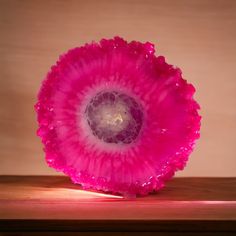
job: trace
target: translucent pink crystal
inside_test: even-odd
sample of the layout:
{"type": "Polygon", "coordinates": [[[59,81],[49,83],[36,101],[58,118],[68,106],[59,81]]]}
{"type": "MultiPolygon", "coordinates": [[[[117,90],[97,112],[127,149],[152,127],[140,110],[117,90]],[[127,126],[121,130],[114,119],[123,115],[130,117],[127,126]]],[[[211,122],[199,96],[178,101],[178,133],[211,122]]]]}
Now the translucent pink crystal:
{"type": "Polygon", "coordinates": [[[48,165],[69,176],[74,183],[80,184],[85,188],[95,189],[129,196],[144,195],[162,188],[166,180],[170,179],[176,171],[183,169],[196,141],[199,137],[200,123],[200,117],[198,113],[199,106],[193,98],[195,88],[184,80],[180,69],[166,63],[164,56],[154,56],[154,45],[150,43],[142,43],[134,41],[128,43],[119,36],[109,40],[103,39],[98,43],[93,43],[70,50],[65,54],[61,56],[57,63],[53,66],[42,84],[35,107],[38,117],[39,128],[37,132],[43,143],[48,165]]]}

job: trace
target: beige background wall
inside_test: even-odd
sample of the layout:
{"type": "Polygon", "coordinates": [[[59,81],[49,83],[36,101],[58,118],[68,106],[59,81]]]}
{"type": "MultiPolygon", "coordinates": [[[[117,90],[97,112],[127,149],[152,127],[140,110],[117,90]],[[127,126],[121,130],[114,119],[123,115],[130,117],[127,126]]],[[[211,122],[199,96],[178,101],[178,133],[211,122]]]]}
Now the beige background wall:
{"type": "Polygon", "coordinates": [[[26,1],[0,0],[0,174],[57,174],[54,170],[48,168],[44,161],[44,156],[41,143],[35,134],[36,126],[35,115],[33,107],[40,84],[49,68],[57,59],[59,54],[73,47],[104,37],[122,36],[128,40],[152,41],[157,45],[157,53],[166,56],[169,63],[177,65],[183,70],[184,77],[194,84],[197,89],[196,98],[201,105],[202,123],[201,138],[185,170],[177,175],[186,176],[236,176],[236,170],[236,11],[236,0],[176,0],[171,1],[139,0],[135,1],[127,0],[121,0],[47,1],[34,0],[26,1]]]}

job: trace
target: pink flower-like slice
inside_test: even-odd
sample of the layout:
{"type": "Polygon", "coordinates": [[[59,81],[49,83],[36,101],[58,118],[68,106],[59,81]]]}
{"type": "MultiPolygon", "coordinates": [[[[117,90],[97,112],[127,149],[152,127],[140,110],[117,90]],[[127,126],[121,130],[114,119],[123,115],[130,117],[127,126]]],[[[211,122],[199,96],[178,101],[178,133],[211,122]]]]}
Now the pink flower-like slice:
{"type": "Polygon", "coordinates": [[[38,117],[39,128],[37,134],[41,137],[46,155],[46,159],[49,166],[68,175],[74,183],[79,183],[85,188],[90,188],[115,193],[119,193],[127,196],[144,195],[162,188],[166,180],[170,179],[177,170],[183,169],[199,135],[200,125],[200,117],[198,113],[199,106],[193,98],[195,88],[184,80],[180,69],[166,63],[164,56],[154,56],[154,45],[150,43],[142,43],[134,41],[128,43],[119,36],[109,40],[103,39],[98,43],[94,42],[71,50],[61,56],[57,63],[51,69],[43,83],[38,96],[38,101],[35,106],[38,117]]]}

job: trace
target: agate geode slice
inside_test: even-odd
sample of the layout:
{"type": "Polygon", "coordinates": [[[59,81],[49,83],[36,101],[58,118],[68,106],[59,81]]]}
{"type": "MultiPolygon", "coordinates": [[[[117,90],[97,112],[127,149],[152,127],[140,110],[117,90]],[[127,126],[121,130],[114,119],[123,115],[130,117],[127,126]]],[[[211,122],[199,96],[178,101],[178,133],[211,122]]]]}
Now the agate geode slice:
{"type": "Polygon", "coordinates": [[[200,124],[200,117],[198,113],[199,106],[193,98],[195,89],[182,78],[181,70],[166,63],[164,56],[154,56],[154,45],[150,43],[142,43],[135,41],[128,43],[119,36],[109,40],[103,39],[98,43],[92,43],[70,50],[59,58],[56,64],[51,69],[41,87],[35,107],[37,112],[39,125],[38,134],[42,139],[48,165],[68,175],[74,183],[81,184],[84,188],[88,188],[123,194],[127,196],[144,195],[162,188],[166,180],[170,179],[176,171],[184,168],[189,155],[192,151],[196,140],[199,136],[200,124]]]}

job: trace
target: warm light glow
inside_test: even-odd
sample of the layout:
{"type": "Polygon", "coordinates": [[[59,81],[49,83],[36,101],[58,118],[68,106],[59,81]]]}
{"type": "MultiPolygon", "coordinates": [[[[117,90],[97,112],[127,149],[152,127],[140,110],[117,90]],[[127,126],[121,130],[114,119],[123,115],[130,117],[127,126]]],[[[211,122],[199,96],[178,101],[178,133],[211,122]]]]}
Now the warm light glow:
{"type": "MultiPolygon", "coordinates": [[[[230,204],[236,204],[236,201],[220,201],[214,200],[212,201],[200,201],[204,204],[216,204],[218,205],[223,204],[221,205],[230,204]]],[[[199,204],[199,201],[198,202],[199,204]]]]}
{"type": "Polygon", "coordinates": [[[67,197],[70,199],[77,199],[84,198],[82,199],[97,198],[111,198],[120,199],[124,198],[121,196],[117,196],[115,195],[102,193],[98,192],[86,191],[87,190],[73,189],[62,188],[60,189],[56,189],[52,192],[55,194],[59,197],[67,197]]]}
{"type": "Polygon", "coordinates": [[[62,193],[68,195],[71,199],[71,195],[74,195],[74,197],[78,197],[95,198],[110,198],[123,199],[123,197],[122,196],[112,195],[113,194],[108,194],[97,192],[88,191],[84,190],[70,189],[59,189],[62,193]]]}
{"type": "Polygon", "coordinates": [[[205,205],[224,205],[228,204],[226,205],[236,204],[236,201],[227,200],[223,201],[215,200],[189,200],[187,201],[183,200],[163,200],[159,201],[160,204],[164,204],[168,203],[169,204],[180,205],[184,204],[185,205],[189,204],[190,205],[202,205],[200,204],[205,205]]]}
{"type": "Polygon", "coordinates": [[[45,189],[35,190],[30,193],[30,196],[33,198],[31,199],[40,198],[40,200],[64,200],[68,201],[69,200],[71,201],[85,199],[83,200],[90,199],[107,199],[105,200],[112,199],[124,199],[122,198],[124,197],[115,195],[96,192],[88,191],[80,189],[59,188],[52,188],[50,189],[45,189]]]}

